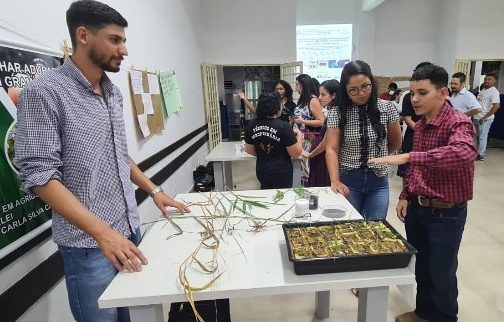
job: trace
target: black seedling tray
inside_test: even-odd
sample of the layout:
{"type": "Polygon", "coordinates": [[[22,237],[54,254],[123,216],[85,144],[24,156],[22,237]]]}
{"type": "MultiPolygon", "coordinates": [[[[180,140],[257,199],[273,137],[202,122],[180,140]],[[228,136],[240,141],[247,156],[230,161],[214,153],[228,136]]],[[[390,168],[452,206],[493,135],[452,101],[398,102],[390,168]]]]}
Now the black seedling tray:
{"type": "Polygon", "coordinates": [[[300,228],[318,226],[339,225],[349,223],[362,222],[365,220],[348,220],[344,221],[321,222],[311,223],[287,223],[282,225],[285,239],[286,240],[289,260],[293,262],[294,270],[297,275],[302,275],[328,273],[362,271],[401,268],[407,267],[412,257],[417,252],[386,220],[372,220],[376,222],[383,222],[404,244],[408,250],[407,252],[357,255],[350,255],[338,257],[311,258],[305,259],[293,259],[292,253],[287,231],[292,228],[300,228]]]}

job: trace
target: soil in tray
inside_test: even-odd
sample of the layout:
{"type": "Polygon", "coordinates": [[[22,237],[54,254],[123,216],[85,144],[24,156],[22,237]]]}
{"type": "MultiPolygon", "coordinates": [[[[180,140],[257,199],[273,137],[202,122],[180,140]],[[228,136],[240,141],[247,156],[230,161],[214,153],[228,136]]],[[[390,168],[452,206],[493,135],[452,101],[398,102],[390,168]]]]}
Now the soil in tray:
{"type": "Polygon", "coordinates": [[[400,237],[395,235],[394,232],[381,221],[360,221],[350,223],[300,227],[292,227],[287,230],[288,238],[293,259],[297,260],[304,259],[338,257],[364,255],[403,253],[408,252],[407,248],[400,237]]]}

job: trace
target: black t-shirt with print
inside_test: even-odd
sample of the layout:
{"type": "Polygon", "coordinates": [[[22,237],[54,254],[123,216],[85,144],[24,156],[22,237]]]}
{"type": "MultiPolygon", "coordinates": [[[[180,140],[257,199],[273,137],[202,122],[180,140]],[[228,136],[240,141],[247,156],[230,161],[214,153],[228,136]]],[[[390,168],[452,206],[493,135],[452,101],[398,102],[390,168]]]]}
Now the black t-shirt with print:
{"type": "Polygon", "coordinates": [[[291,159],[286,148],[296,143],[297,139],[289,123],[283,121],[275,118],[267,118],[269,119],[259,120],[255,119],[250,121],[245,132],[245,142],[254,146],[257,155],[256,170],[257,173],[279,173],[292,172],[293,170],[291,159]]]}
{"type": "Polygon", "coordinates": [[[412,105],[411,100],[411,93],[408,93],[404,96],[401,109],[401,116],[405,117],[406,116],[411,116],[413,121],[415,122],[419,121],[421,117],[416,115],[416,114],[412,105]]]}

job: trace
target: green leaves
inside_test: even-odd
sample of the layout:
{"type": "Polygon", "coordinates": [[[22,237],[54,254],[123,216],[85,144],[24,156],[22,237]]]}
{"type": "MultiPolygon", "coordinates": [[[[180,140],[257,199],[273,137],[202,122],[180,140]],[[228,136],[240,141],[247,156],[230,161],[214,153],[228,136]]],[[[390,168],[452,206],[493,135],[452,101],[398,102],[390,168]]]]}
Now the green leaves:
{"type": "Polygon", "coordinates": [[[303,187],[294,187],[293,190],[299,198],[308,198],[310,193],[308,190],[303,187]]]}
{"type": "Polygon", "coordinates": [[[273,202],[276,204],[283,200],[285,196],[285,192],[279,190],[278,189],[276,193],[273,197],[273,202]]]}
{"type": "Polygon", "coordinates": [[[285,198],[286,193],[290,192],[288,191],[293,191],[296,195],[297,197],[302,198],[308,198],[310,193],[308,190],[303,187],[294,187],[296,188],[286,190],[286,191],[277,190],[275,194],[272,199],[274,204],[277,204],[285,198]]]}

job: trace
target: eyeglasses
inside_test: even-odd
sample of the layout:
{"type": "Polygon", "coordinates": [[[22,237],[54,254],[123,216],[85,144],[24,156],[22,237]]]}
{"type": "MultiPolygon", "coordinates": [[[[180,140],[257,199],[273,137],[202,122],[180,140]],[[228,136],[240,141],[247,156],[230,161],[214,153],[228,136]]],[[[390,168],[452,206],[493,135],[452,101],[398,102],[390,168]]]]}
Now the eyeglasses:
{"type": "Polygon", "coordinates": [[[372,84],[370,83],[368,83],[363,85],[359,88],[351,88],[348,90],[348,94],[351,96],[355,96],[359,94],[360,92],[365,93],[371,90],[372,86],[372,84]]]}

